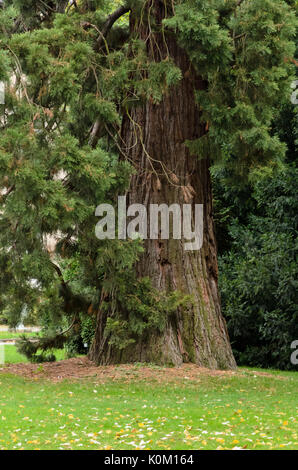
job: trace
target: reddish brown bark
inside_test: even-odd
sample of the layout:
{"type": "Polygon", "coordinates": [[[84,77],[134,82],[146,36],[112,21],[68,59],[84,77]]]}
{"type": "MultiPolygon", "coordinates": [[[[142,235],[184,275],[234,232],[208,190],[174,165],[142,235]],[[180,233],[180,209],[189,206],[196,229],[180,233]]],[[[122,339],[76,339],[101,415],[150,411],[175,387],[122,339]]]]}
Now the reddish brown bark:
{"type": "MultiPolygon", "coordinates": [[[[190,361],[211,368],[235,368],[235,362],[231,349],[225,322],[221,313],[218,285],[217,251],[212,216],[212,194],[209,170],[209,162],[191,154],[184,142],[199,138],[206,130],[206,125],[201,120],[200,112],[195,102],[195,89],[202,89],[205,85],[191,65],[185,52],[178,46],[174,35],[167,33],[166,44],[162,34],[156,33],[147,42],[148,54],[152,60],[161,60],[169,55],[181,69],[183,77],[178,86],[170,88],[160,104],[146,103],[132,110],[129,117],[124,118],[122,129],[122,138],[126,148],[124,150],[137,169],[136,175],[132,177],[128,199],[128,204],[139,203],[147,206],[153,203],[170,205],[177,202],[180,206],[187,203],[204,205],[204,241],[201,251],[184,251],[184,240],[146,240],[144,253],[136,267],[137,273],[140,277],[149,276],[155,288],[170,292],[178,290],[191,295],[193,299],[192,307],[179,310],[168,322],[166,330],[162,335],[154,333],[147,339],[136,344],[120,353],[108,347],[98,355],[99,345],[102,339],[102,328],[98,329],[91,353],[91,358],[101,363],[112,362],[129,362],[134,361],[179,364],[190,361]]],[[[159,25],[165,13],[163,2],[153,1],[154,7],[151,11],[159,25]]],[[[138,31],[139,37],[145,40],[149,35],[149,26],[133,23],[133,29],[138,31]]]]}

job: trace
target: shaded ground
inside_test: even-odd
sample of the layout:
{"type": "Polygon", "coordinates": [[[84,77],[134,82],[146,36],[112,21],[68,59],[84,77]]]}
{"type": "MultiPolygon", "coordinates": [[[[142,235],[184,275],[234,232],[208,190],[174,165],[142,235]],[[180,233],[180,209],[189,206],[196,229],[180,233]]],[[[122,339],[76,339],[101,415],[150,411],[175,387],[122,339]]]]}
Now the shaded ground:
{"type": "MultiPolygon", "coordinates": [[[[125,381],[136,380],[155,380],[159,382],[170,382],[178,379],[194,381],[199,381],[201,376],[226,377],[243,375],[244,371],[225,371],[211,370],[197,366],[193,364],[185,364],[180,367],[170,368],[154,366],[155,365],[133,364],[110,366],[105,366],[97,367],[85,357],[79,357],[52,363],[34,364],[29,363],[11,364],[3,365],[0,369],[0,373],[8,373],[32,379],[47,379],[53,382],[58,382],[67,379],[93,378],[100,382],[105,382],[111,380],[120,380],[125,381]]],[[[268,372],[249,371],[250,375],[271,376],[268,372]]],[[[279,376],[280,380],[286,377],[279,376]]]]}

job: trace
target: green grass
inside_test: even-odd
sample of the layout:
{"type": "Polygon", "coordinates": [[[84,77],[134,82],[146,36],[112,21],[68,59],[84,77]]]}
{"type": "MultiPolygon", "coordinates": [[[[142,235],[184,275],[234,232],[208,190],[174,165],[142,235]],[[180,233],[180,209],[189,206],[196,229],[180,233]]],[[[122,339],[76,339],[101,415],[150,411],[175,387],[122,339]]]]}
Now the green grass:
{"type": "Polygon", "coordinates": [[[251,370],[241,370],[237,376],[202,376],[195,382],[183,378],[171,384],[135,380],[127,384],[123,380],[98,384],[93,378],[72,382],[66,381],[55,384],[45,380],[27,380],[18,377],[0,374],[0,449],[155,449],[228,449],[237,448],[258,449],[298,449],[297,404],[298,373],[274,373],[271,377],[255,375],[251,370]]]}
{"type": "MultiPolygon", "coordinates": [[[[14,339],[18,338],[22,335],[24,335],[24,333],[18,332],[4,331],[0,331],[0,341],[3,339],[14,339]]],[[[31,333],[26,332],[25,335],[31,338],[36,336],[38,334],[35,332],[29,332],[31,333]]]]}
{"type": "MultiPolygon", "coordinates": [[[[16,346],[12,345],[4,345],[4,360],[5,364],[9,364],[22,363],[28,362],[28,361],[25,356],[22,355],[17,352],[16,346]]],[[[53,351],[58,361],[64,359],[65,359],[65,351],[63,350],[55,350],[53,351]]],[[[1,416],[0,419],[1,421],[1,416]]]]}

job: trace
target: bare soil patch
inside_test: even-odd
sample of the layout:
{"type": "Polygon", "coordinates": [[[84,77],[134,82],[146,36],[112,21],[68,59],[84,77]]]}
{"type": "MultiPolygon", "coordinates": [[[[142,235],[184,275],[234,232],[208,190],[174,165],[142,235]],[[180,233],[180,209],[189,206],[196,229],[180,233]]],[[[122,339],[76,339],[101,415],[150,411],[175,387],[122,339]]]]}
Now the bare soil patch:
{"type": "MultiPolygon", "coordinates": [[[[114,381],[120,380],[124,382],[135,380],[143,380],[163,382],[169,382],[179,380],[199,381],[203,377],[227,377],[235,375],[241,375],[242,371],[227,371],[211,370],[192,364],[184,364],[180,367],[161,367],[149,365],[130,364],[126,364],[114,366],[103,366],[97,367],[85,357],[75,358],[52,363],[35,364],[27,363],[12,364],[6,365],[0,367],[0,373],[8,373],[35,380],[46,379],[56,383],[66,379],[71,380],[76,380],[86,378],[91,378],[99,382],[114,381]]],[[[255,375],[273,377],[278,378],[268,373],[253,371],[249,372],[255,375]]]]}

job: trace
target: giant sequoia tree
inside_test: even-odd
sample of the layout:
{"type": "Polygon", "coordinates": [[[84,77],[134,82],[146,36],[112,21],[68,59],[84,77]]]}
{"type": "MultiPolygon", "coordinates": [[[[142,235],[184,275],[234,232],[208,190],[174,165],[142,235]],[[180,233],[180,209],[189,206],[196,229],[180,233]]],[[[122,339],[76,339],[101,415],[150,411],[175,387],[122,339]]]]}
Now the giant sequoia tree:
{"type": "Polygon", "coordinates": [[[290,90],[295,18],[292,3],[280,0],[167,0],[129,1],[123,5],[109,1],[18,1],[5,1],[1,12],[0,77],[6,84],[6,103],[1,107],[0,162],[1,208],[0,235],[1,295],[12,322],[17,322],[24,305],[39,316],[49,335],[37,344],[22,344],[28,355],[36,355],[37,347],[46,348],[69,341],[70,332],[95,331],[89,355],[97,364],[120,361],[150,361],[179,364],[186,360],[210,367],[233,368],[235,364],[220,307],[216,245],[212,217],[212,195],[209,172],[211,162],[219,159],[239,179],[248,178],[262,165],[273,165],[284,155],[285,147],[271,131],[276,105],[290,90]],[[185,252],[182,240],[99,240],[94,235],[96,205],[115,201],[127,191],[128,204],[187,204],[204,206],[204,232],[202,250],[185,252]],[[56,237],[55,249],[51,251],[47,242],[50,235],[56,237]]]}

